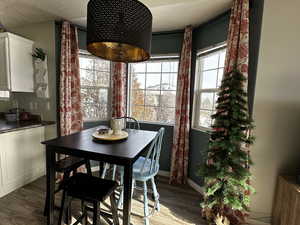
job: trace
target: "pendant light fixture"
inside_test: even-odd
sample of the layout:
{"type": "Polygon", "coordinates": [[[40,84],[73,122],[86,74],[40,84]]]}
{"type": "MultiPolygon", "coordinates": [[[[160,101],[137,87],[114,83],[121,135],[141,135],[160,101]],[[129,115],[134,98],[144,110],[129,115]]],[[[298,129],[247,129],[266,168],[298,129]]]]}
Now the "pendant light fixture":
{"type": "Polygon", "coordinates": [[[87,50],[92,54],[105,59],[118,62],[139,62],[148,60],[150,57],[151,42],[152,34],[152,15],[149,9],[142,3],[137,0],[90,0],[88,4],[87,17],[87,50]]]}

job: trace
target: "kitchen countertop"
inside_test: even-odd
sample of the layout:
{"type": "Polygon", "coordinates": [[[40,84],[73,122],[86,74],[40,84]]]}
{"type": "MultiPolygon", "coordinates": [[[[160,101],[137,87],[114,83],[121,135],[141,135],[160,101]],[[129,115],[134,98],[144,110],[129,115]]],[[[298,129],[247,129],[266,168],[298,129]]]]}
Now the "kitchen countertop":
{"type": "Polygon", "coordinates": [[[0,134],[3,133],[15,131],[21,130],[38,127],[50,125],[52,125],[56,123],[53,121],[28,121],[12,122],[8,122],[2,119],[0,119],[0,134]]]}

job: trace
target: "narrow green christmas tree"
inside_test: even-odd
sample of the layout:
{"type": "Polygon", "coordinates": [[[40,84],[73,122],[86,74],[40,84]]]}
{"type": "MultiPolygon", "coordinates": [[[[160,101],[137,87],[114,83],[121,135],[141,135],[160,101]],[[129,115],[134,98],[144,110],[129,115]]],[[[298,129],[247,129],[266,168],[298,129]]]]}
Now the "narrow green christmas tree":
{"type": "Polygon", "coordinates": [[[205,178],[205,191],[204,202],[202,203],[203,215],[213,224],[239,224],[243,221],[249,210],[248,206],[250,202],[249,195],[253,192],[253,188],[249,184],[251,176],[249,169],[251,162],[250,156],[243,147],[247,146],[253,143],[254,138],[246,132],[253,128],[252,122],[249,117],[247,103],[247,94],[244,89],[245,77],[236,69],[225,75],[220,88],[219,96],[217,102],[216,112],[212,117],[214,120],[213,129],[209,143],[207,163],[200,168],[200,175],[205,178]]]}

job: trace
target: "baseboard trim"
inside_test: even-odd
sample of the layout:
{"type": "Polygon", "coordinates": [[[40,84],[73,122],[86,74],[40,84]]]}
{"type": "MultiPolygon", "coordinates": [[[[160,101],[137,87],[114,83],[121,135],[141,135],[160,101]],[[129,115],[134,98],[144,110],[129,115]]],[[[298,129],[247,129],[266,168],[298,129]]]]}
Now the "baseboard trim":
{"type": "Polygon", "coordinates": [[[188,177],[187,183],[196,191],[202,195],[204,195],[204,191],[203,187],[202,187],[189,178],[188,177]]]}
{"type": "MultiPolygon", "coordinates": [[[[203,187],[202,187],[189,178],[187,180],[188,185],[194,189],[194,190],[203,195],[204,192],[203,187]]],[[[170,173],[171,172],[167,171],[160,170],[158,173],[159,176],[166,177],[170,177],[170,173]]]]}
{"type": "Polygon", "coordinates": [[[159,176],[166,177],[170,177],[170,173],[171,172],[167,171],[160,170],[158,173],[159,176]]]}
{"type": "MultiPolygon", "coordinates": [[[[192,188],[199,193],[203,195],[204,191],[203,187],[202,187],[189,178],[187,180],[188,185],[192,188]]],[[[158,173],[159,176],[165,177],[169,178],[170,176],[170,172],[168,171],[160,170],[158,173]]],[[[99,171],[99,167],[93,167],[91,168],[92,172],[94,172],[99,171]]]]}

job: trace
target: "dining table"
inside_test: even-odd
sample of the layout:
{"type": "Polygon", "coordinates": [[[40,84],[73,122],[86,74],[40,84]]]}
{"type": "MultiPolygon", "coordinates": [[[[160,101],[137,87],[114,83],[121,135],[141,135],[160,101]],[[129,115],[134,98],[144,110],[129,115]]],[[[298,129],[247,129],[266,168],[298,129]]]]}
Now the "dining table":
{"type": "Polygon", "coordinates": [[[129,134],[127,139],[120,141],[109,142],[96,140],[91,136],[101,127],[95,127],[65,136],[60,137],[42,142],[45,146],[46,152],[46,193],[49,198],[48,204],[47,225],[54,225],[54,204],[56,176],[55,166],[57,154],[63,154],[71,156],[74,156],[105,163],[113,164],[124,167],[124,181],[123,219],[123,225],[130,225],[132,182],[133,163],[145,152],[147,148],[154,139],[157,133],[156,131],[138,130],[127,130],[128,134],[129,134]]]}

